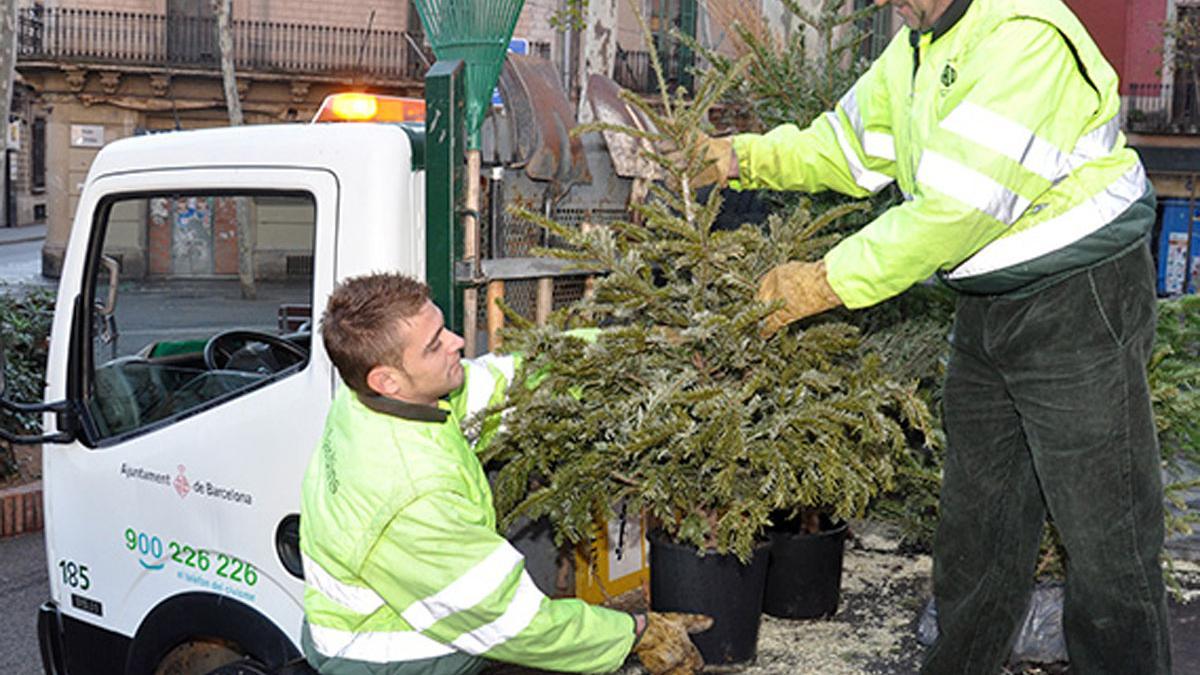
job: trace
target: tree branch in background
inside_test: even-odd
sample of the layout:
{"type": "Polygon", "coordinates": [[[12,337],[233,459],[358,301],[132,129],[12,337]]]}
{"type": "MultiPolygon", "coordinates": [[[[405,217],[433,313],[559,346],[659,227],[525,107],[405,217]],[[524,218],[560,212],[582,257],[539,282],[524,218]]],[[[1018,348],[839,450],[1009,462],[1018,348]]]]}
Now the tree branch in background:
{"type": "MultiPolygon", "coordinates": [[[[216,19],[222,79],[230,126],[241,126],[244,121],[239,94],[237,89],[232,22],[232,0],[213,0],[213,9],[216,19]]],[[[254,254],[256,243],[256,233],[254,224],[250,222],[246,197],[235,197],[238,243],[238,269],[241,294],[244,299],[252,299],[256,297],[254,254]]]]}

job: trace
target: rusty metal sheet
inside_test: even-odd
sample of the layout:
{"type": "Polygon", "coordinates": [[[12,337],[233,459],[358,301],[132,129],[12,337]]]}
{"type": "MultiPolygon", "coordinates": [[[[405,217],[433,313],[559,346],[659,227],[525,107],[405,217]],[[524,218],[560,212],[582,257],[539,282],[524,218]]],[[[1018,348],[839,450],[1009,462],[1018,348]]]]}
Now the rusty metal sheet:
{"type": "MultiPolygon", "coordinates": [[[[621,95],[622,88],[612,79],[599,74],[591,74],[588,79],[587,96],[597,122],[627,127],[654,133],[658,128],[639,110],[625,101],[621,95]]],[[[623,177],[656,180],[662,177],[661,168],[643,155],[643,151],[652,149],[648,140],[616,131],[605,130],[603,134],[616,174],[623,177]]]]}
{"type": "Polygon", "coordinates": [[[561,85],[558,73],[552,63],[541,57],[509,54],[500,77],[499,86],[515,130],[514,143],[518,166],[523,166],[527,175],[534,180],[555,182],[565,187],[577,183],[589,183],[591,178],[581,141],[569,134],[576,124],[574,111],[561,85]]]}

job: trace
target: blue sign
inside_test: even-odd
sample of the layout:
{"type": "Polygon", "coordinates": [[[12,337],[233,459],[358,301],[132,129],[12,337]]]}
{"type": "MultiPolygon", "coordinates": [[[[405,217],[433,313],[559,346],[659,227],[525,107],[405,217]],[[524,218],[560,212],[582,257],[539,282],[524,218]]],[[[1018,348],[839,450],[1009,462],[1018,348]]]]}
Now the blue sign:
{"type": "MultiPolygon", "coordinates": [[[[524,55],[528,55],[529,43],[528,39],[514,38],[510,40],[508,51],[510,53],[524,55]]],[[[494,88],[492,99],[492,106],[502,106],[503,102],[498,88],[494,88]]]]}

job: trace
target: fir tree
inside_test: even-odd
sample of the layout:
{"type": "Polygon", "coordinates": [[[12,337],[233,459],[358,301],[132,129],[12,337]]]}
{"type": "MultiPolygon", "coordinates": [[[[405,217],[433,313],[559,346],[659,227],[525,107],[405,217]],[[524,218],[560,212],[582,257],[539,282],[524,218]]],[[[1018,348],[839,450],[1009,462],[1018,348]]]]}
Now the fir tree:
{"type": "MultiPolygon", "coordinates": [[[[760,321],[776,308],[755,301],[756,282],[773,264],[812,257],[828,246],[826,227],[859,206],[843,205],[816,217],[803,208],[770,220],[768,227],[718,231],[712,227],[720,206],[720,190],[698,202],[692,181],[707,165],[697,132],[708,127],[707,112],[738,76],[739,65],[724,73],[703,73],[690,100],[684,91],[664,92],[654,104],[629,95],[626,100],[654,122],[656,130],[600,127],[645,138],[661,151],[648,153],[666,176],[632,220],[584,231],[522,211],[520,215],[541,225],[566,245],[546,253],[602,271],[589,298],[557,312],[547,326],[535,327],[510,314],[515,326],[505,334],[504,346],[525,356],[505,409],[505,423],[483,459],[501,464],[494,489],[497,506],[506,523],[518,516],[550,517],[560,541],[580,542],[596,536],[597,519],[622,501],[634,512],[644,510],[670,537],[703,550],[734,553],[745,561],[776,510],[820,509],[842,519],[861,513],[872,496],[893,478],[896,457],[905,452],[906,428],[928,429],[928,412],[913,390],[887,377],[880,358],[861,349],[857,328],[825,318],[810,320],[765,340],[759,334],[760,321]],[[589,337],[568,330],[585,326],[598,328],[589,337]]],[[[652,62],[662,82],[661,64],[652,52],[652,62]]]]}
{"type": "MultiPolygon", "coordinates": [[[[1200,513],[1186,500],[1194,499],[1200,486],[1197,472],[1200,468],[1200,366],[1196,363],[1200,352],[1200,297],[1192,295],[1159,302],[1155,347],[1148,368],[1148,377],[1164,470],[1165,526],[1167,537],[1192,535],[1200,521],[1200,513]]],[[[1177,597],[1182,597],[1182,588],[1174,567],[1174,560],[1169,551],[1164,554],[1166,581],[1177,597]]]]}

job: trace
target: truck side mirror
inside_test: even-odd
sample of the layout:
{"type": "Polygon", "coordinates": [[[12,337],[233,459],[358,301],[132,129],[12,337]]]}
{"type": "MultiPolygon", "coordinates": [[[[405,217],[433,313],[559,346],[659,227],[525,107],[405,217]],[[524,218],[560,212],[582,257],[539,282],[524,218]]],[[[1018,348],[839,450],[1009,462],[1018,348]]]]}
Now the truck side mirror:
{"type": "Polygon", "coordinates": [[[108,276],[108,285],[106,301],[102,304],[98,302],[96,308],[99,314],[105,317],[111,317],[115,311],[117,298],[120,268],[120,263],[114,258],[104,254],[101,258],[101,264],[107,270],[108,276]]]}

